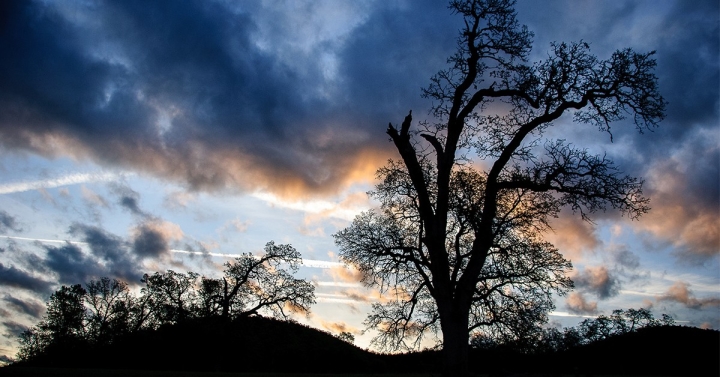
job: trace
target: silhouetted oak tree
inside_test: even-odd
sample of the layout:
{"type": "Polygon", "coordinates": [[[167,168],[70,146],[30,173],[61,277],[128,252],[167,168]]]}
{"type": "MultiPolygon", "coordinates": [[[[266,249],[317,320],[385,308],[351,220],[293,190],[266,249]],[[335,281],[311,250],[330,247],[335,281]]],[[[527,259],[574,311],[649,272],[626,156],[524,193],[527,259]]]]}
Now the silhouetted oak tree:
{"type": "Polygon", "coordinates": [[[194,310],[197,293],[195,289],[195,285],[199,276],[196,272],[179,273],[169,269],[167,272],[156,272],[152,275],[146,274],[143,276],[142,281],[145,285],[141,291],[143,296],[147,297],[150,313],[152,315],[150,327],[168,323],[177,323],[195,316],[195,310],[194,310]]]}
{"type": "Polygon", "coordinates": [[[637,53],[629,49],[616,51],[607,61],[593,56],[587,43],[553,43],[546,60],[528,63],[533,34],[517,22],[512,0],[454,0],[449,7],[464,18],[456,53],[448,59],[449,67],[435,75],[422,94],[435,102],[431,112],[437,121],[419,124],[411,130],[411,113],[399,127],[390,124],[387,131],[402,158],[379,171],[381,181],[374,194],[382,208],[359,215],[351,226],[335,235],[343,259],[365,273],[364,282],[395,294],[395,300],[388,305],[376,305],[367,322],[381,331],[379,343],[393,348],[404,344],[401,339],[416,338],[428,331],[441,331],[447,375],[467,375],[469,335],[486,327],[493,331],[517,331],[542,319],[551,306],[546,296],[553,290],[562,291],[570,286],[561,271],[569,266],[540,235],[548,228],[547,220],[567,206],[587,221],[593,212],[613,207],[633,219],[648,211],[648,200],[642,196],[642,181],[621,173],[613,162],[602,155],[595,155],[560,140],[543,140],[545,131],[565,115],[610,133],[610,123],[630,117],[639,131],[655,126],[663,117],[665,102],[658,92],[653,53],[637,53]]]}
{"type": "Polygon", "coordinates": [[[276,317],[287,318],[289,312],[297,312],[308,313],[311,305],[315,303],[314,286],[308,281],[296,278],[291,274],[296,272],[302,261],[300,253],[290,245],[275,245],[273,241],[265,245],[264,255],[257,256],[247,253],[225,264],[224,276],[220,279],[203,278],[199,294],[201,298],[201,311],[210,315],[218,315],[226,319],[259,314],[263,311],[268,311],[276,317]],[[289,267],[290,272],[282,267],[289,267]]]}
{"type": "Polygon", "coordinates": [[[72,347],[86,339],[86,315],[88,311],[84,305],[86,290],[79,284],[69,286],[63,286],[52,294],[47,304],[47,311],[39,324],[23,332],[20,336],[21,346],[17,356],[19,360],[26,360],[36,356],[51,347],[72,347]]]}
{"type": "Polygon", "coordinates": [[[135,307],[137,312],[142,313],[140,304],[144,304],[148,311],[148,318],[144,326],[152,328],[168,323],[177,323],[190,318],[218,316],[227,319],[268,313],[276,317],[287,318],[290,312],[309,313],[310,306],[315,303],[314,287],[310,282],[293,276],[302,262],[300,253],[290,245],[276,245],[273,241],[265,245],[264,254],[257,256],[247,253],[224,264],[225,268],[222,278],[201,277],[195,272],[180,273],[170,270],[143,276],[144,287],[135,307]]]}
{"type": "Polygon", "coordinates": [[[135,312],[133,309],[134,301],[127,284],[118,280],[104,277],[99,280],[93,280],[86,284],[86,292],[85,301],[89,311],[86,322],[87,338],[96,343],[108,343],[119,336],[128,333],[131,329],[134,322],[132,318],[135,312]]]}

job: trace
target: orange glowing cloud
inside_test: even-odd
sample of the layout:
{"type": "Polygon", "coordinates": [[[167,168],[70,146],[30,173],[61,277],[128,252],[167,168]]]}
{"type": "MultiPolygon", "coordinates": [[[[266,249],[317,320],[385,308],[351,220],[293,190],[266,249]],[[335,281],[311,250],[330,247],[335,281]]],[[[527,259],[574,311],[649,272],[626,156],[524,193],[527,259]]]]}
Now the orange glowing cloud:
{"type": "MultiPolygon", "coordinates": [[[[303,151],[300,147],[290,145],[285,148],[286,156],[277,158],[268,153],[262,154],[240,146],[212,143],[208,140],[188,140],[170,145],[164,143],[162,133],[140,140],[105,139],[101,140],[83,140],[81,135],[66,134],[61,130],[41,132],[16,132],[3,134],[8,139],[17,139],[15,146],[27,149],[47,157],[65,156],[78,160],[92,160],[100,165],[117,167],[181,183],[191,191],[268,192],[287,200],[305,200],[309,198],[336,194],[354,185],[372,183],[375,178],[375,171],[394,155],[390,148],[381,148],[341,135],[334,135],[339,139],[325,149],[303,151]]],[[[170,198],[175,200],[167,205],[180,206],[186,198],[170,198]]]]}
{"type": "Polygon", "coordinates": [[[341,282],[356,283],[361,282],[363,277],[362,272],[350,266],[334,266],[327,270],[334,280],[340,280],[341,282]]]}
{"type": "MultiPolygon", "coordinates": [[[[652,210],[638,222],[634,223],[637,229],[649,232],[654,236],[672,243],[683,255],[708,257],[720,254],[720,213],[717,202],[718,196],[717,176],[713,177],[696,177],[704,175],[702,169],[696,168],[700,171],[693,171],[693,162],[683,162],[681,158],[672,158],[668,160],[658,163],[651,168],[648,175],[648,184],[652,210]],[[714,192],[690,186],[699,179],[715,181],[714,192]]],[[[707,183],[708,188],[713,184],[707,183]]]]}
{"type": "Polygon", "coordinates": [[[88,188],[82,184],[81,189],[81,193],[84,200],[91,204],[104,207],[108,207],[108,203],[104,198],[88,188]]]}
{"type": "Polygon", "coordinates": [[[566,306],[568,310],[574,313],[579,314],[595,314],[597,311],[597,302],[587,301],[581,293],[577,292],[573,292],[568,295],[566,302],[566,306]]]}
{"type": "Polygon", "coordinates": [[[545,233],[545,239],[556,247],[563,255],[572,260],[577,260],[581,258],[584,253],[592,251],[601,246],[602,242],[598,239],[595,230],[594,225],[582,220],[579,216],[575,216],[567,211],[561,213],[559,217],[551,222],[552,230],[545,233]]]}
{"type": "Polygon", "coordinates": [[[331,332],[338,333],[347,332],[355,334],[360,334],[362,331],[344,322],[336,322],[326,321],[322,319],[319,319],[319,322],[322,327],[331,332]]]}
{"type": "Polygon", "coordinates": [[[671,286],[658,300],[661,301],[671,301],[680,303],[691,309],[701,309],[709,307],[720,307],[720,298],[714,297],[697,299],[690,289],[687,283],[678,281],[671,286]]]}

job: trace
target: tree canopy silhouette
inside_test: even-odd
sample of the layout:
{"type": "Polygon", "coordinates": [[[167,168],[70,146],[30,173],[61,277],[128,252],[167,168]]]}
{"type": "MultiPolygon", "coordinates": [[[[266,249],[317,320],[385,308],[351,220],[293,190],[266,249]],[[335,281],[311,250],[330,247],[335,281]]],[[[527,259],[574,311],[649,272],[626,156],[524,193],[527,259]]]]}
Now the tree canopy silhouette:
{"type": "Polygon", "coordinates": [[[276,245],[271,241],[265,247],[265,254],[259,257],[248,254],[244,254],[233,261],[225,263],[224,275],[221,279],[203,278],[200,293],[202,297],[203,310],[208,314],[216,314],[226,319],[233,317],[255,315],[264,310],[270,311],[276,317],[287,318],[288,312],[308,312],[310,307],[314,302],[314,286],[308,281],[294,278],[291,273],[281,267],[281,264],[287,265],[291,272],[296,272],[302,260],[299,252],[289,245],[276,245]]]}
{"type": "Polygon", "coordinates": [[[618,50],[606,61],[593,56],[587,42],[553,43],[546,60],[532,63],[528,61],[533,34],[517,22],[513,0],[451,0],[450,9],[464,18],[455,53],[448,59],[449,67],[434,76],[422,95],[433,100],[432,120],[412,127],[412,112],[406,116],[399,128],[390,123],[387,132],[402,158],[379,170],[380,183],[372,193],[382,206],[358,216],[349,227],[335,235],[343,259],[364,272],[364,282],[394,293],[392,303],[375,305],[367,323],[381,331],[376,343],[389,348],[400,348],[428,333],[441,332],[447,375],[463,375],[467,373],[469,335],[484,332],[516,335],[544,320],[552,305],[549,294],[566,291],[572,285],[563,272],[570,266],[541,235],[549,228],[548,221],[566,206],[588,222],[594,212],[613,208],[634,219],[648,211],[648,199],[642,196],[642,181],[626,175],[605,155],[594,155],[563,140],[545,140],[546,131],[564,116],[611,134],[611,123],[630,117],[639,131],[656,126],[664,116],[665,102],[658,91],[653,53],[637,53],[630,49],[618,50]]]}

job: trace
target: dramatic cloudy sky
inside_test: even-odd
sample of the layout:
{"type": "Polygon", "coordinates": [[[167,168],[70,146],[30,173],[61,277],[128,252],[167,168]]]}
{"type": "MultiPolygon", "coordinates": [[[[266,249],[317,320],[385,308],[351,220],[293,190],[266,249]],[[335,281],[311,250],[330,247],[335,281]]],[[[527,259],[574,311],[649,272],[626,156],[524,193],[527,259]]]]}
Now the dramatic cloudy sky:
{"type": "MultiPolygon", "coordinates": [[[[339,264],[332,234],[348,225],[354,215],[375,205],[364,194],[372,187],[375,170],[396,154],[384,131],[388,122],[399,123],[410,108],[421,119],[430,105],[419,94],[453,51],[460,20],[438,1],[79,1],[0,1],[0,354],[14,357],[17,334],[43,316],[45,302],[58,285],[83,282],[102,276],[118,277],[136,286],[142,273],[170,269],[217,276],[229,254],[260,251],[269,240],[296,246],[308,263],[299,273],[317,283],[318,303],[307,323],[332,332],[355,331],[358,345],[367,346],[371,334],[359,335],[371,303],[381,299],[376,292],[361,289],[354,274],[339,264]]],[[[621,308],[651,308],[656,315],[666,312],[685,325],[720,328],[720,251],[719,10],[717,1],[520,1],[517,5],[520,20],[536,33],[532,60],[545,59],[550,41],[586,41],[601,59],[626,46],[642,52],[655,50],[661,92],[668,102],[667,116],[658,129],[640,134],[624,122],[613,126],[614,140],[590,127],[560,121],[553,133],[594,151],[605,152],[628,173],[644,178],[653,211],[635,222],[609,212],[597,216],[593,225],[566,213],[555,222],[555,232],[547,235],[574,264],[575,292],[559,299],[551,320],[556,325],[572,325],[582,318],[621,308]]]]}

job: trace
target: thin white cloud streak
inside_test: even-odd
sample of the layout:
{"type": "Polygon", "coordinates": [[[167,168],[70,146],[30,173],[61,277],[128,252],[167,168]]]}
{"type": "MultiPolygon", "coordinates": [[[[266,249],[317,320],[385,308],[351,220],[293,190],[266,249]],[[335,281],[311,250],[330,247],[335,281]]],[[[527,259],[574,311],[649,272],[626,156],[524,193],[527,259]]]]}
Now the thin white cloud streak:
{"type": "Polygon", "coordinates": [[[707,276],[696,274],[690,274],[686,273],[682,274],[665,273],[660,276],[665,280],[671,282],[682,281],[689,284],[695,292],[705,292],[720,293],[720,282],[717,274],[713,276],[707,276]]]}
{"type": "MultiPolygon", "coordinates": [[[[561,317],[565,317],[586,318],[597,318],[600,316],[598,315],[582,315],[574,314],[567,312],[562,312],[554,311],[549,313],[550,316],[561,317]]],[[[675,323],[690,323],[690,321],[684,320],[674,320],[675,323]]]]}
{"type": "Polygon", "coordinates": [[[364,304],[368,302],[366,302],[357,300],[350,298],[345,295],[341,294],[323,293],[315,293],[317,302],[334,303],[360,304],[364,304]]]}
{"type": "Polygon", "coordinates": [[[354,288],[362,288],[363,286],[359,283],[338,282],[332,281],[315,281],[313,282],[316,286],[329,287],[354,288]]]}
{"type": "Polygon", "coordinates": [[[632,295],[650,297],[661,297],[662,293],[661,292],[655,293],[642,291],[626,290],[620,290],[619,293],[628,295],[632,295]]]}
{"type": "MultiPolygon", "coordinates": [[[[342,263],[337,262],[327,261],[308,259],[303,259],[301,265],[305,267],[315,268],[328,269],[336,267],[343,267],[346,266],[342,263]]],[[[218,257],[233,258],[240,257],[240,254],[233,254],[219,253],[205,252],[182,250],[174,249],[170,249],[171,252],[184,254],[203,255],[213,256],[218,257]]]]}
{"type": "Polygon", "coordinates": [[[343,202],[337,203],[332,201],[324,200],[294,201],[290,201],[284,200],[270,193],[257,192],[250,195],[273,206],[302,212],[351,221],[361,212],[369,209],[369,206],[359,205],[353,205],[349,207],[345,206],[343,202]]]}
{"type": "Polygon", "coordinates": [[[58,178],[42,180],[8,183],[0,184],[0,194],[7,194],[30,191],[32,190],[53,188],[91,182],[104,182],[116,180],[120,175],[113,173],[77,173],[58,178]]]}
{"type": "Polygon", "coordinates": [[[67,243],[81,245],[88,245],[88,243],[79,241],[59,240],[32,238],[12,236],[0,235],[0,239],[1,238],[26,241],[46,243],[67,243]]]}
{"type": "Polygon", "coordinates": [[[335,303],[354,304],[362,304],[365,302],[349,299],[331,298],[317,297],[316,300],[317,302],[328,303],[335,303]]]}
{"type": "Polygon", "coordinates": [[[338,262],[326,261],[319,260],[303,259],[302,265],[306,267],[311,267],[315,268],[328,269],[338,267],[346,267],[346,265],[342,263],[338,262]]]}
{"type": "Polygon", "coordinates": [[[565,317],[586,318],[596,318],[599,316],[593,315],[582,315],[574,314],[567,312],[562,312],[554,311],[547,314],[551,316],[561,317],[565,317]]]}
{"type": "Polygon", "coordinates": [[[319,200],[307,201],[285,201],[270,193],[262,193],[258,192],[251,195],[253,197],[279,207],[300,211],[314,213],[318,213],[329,210],[335,207],[335,205],[328,201],[319,200]]]}
{"type": "MultiPolygon", "coordinates": [[[[302,266],[307,267],[314,268],[327,269],[339,267],[345,267],[344,263],[309,259],[303,259],[302,266]]],[[[65,240],[58,240],[34,238],[12,236],[0,235],[0,238],[19,240],[26,241],[46,243],[67,243],[79,245],[89,245],[85,242],[65,240]]],[[[233,258],[240,257],[242,254],[219,253],[194,251],[175,249],[170,249],[170,252],[182,254],[200,255],[227,258],[233,258]]]]}
{"type": "Polygon", "coordinates": [[[193,251],[174,249],[170,249],[169,251],[174,253],[183,254],[199,255],[219,257],[234,258],[242,256],[241,254],[220,253],[208,252],[203,252],[193,251]]]}

